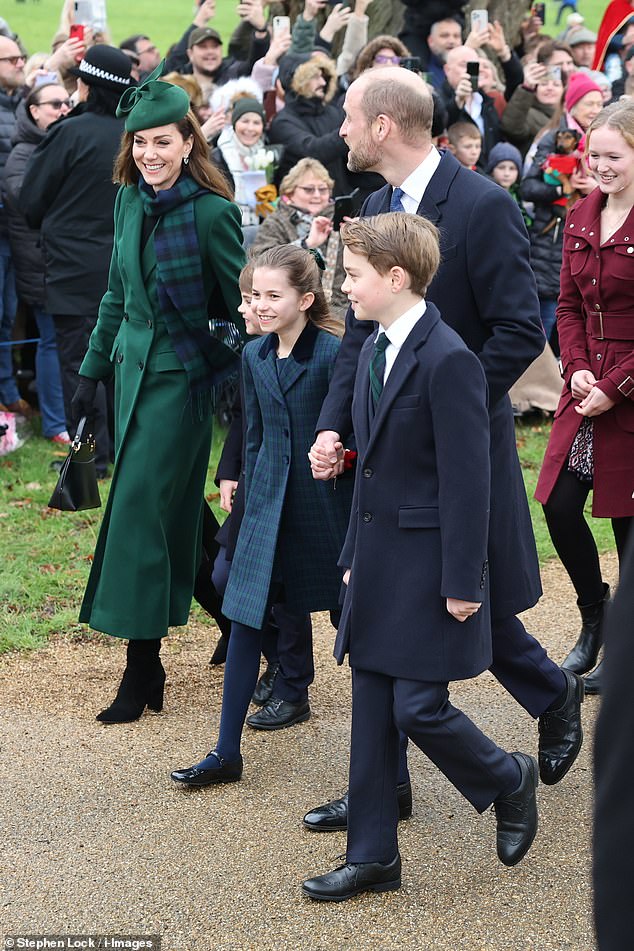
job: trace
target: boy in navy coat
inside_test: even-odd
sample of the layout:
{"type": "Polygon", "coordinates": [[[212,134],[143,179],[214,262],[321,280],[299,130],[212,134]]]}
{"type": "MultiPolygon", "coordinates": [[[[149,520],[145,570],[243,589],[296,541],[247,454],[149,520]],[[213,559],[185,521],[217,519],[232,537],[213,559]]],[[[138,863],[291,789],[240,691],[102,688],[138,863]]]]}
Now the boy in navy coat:
{"type": "Polygon", "coordinates": [[[379,330],[364,343],[357,370],[352,412],[359,457],[349,529],[339,563],[346,571],[347,592],[334,652],[340,665],[348,652],[353,674],[353,704],[346,864],[327,874],[304,882],[303,892],[316,900],[340,901],[364,891],[382,891],[399,888],[401,871],[397,840],[399,729],[409,736],[480,813],[494,803],[497,820],[497,852],[504,865],[516,865],[528,851],[537,831],[537,763],[530,755],[502,751],[449,701],[448,681],[475,677],[492,663],[487,567],[490,476],[487,389],[482,364],[423,296],[440,263],[437,228],[421,217],[400,212],[355,221],[342,230],[347,293],[357,320],[379,322],[379,330]]]}

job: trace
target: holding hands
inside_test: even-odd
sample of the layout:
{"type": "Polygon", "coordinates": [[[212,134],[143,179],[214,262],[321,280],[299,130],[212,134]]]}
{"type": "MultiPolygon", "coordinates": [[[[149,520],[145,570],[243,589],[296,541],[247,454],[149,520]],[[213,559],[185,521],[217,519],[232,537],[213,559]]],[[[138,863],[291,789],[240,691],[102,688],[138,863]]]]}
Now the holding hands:
{"type": "Polygon", "coordinates": [[[344,465],[344,449],[339,434],[333,431],[320,431],[308,454],[312,472],[313,478],[325,481],[340,475],[343,471],[344,465]]]}

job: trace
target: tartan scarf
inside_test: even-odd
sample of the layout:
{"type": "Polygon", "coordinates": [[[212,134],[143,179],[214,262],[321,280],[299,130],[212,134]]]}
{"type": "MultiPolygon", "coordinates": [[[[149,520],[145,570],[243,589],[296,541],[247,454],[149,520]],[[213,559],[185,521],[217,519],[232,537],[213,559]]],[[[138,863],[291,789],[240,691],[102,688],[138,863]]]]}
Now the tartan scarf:
{"type": "Polygon", "coordinates": [[[157,291],[160,308],[172,344],[187,374],[191,407],[194,418],[202,421],[214,408],[214,387],[218,380],[210,359],[209,344],[210,334],[207,323],[207,309],[202,272],[202,262],[195,221],[194,202],[196,198],[207,193],[190,175],[182,175],[172,188],[156,192],[140,177],[138,185],[144,212],[159,219],[154,234],[154,245],[157,261],[157,291]]]}

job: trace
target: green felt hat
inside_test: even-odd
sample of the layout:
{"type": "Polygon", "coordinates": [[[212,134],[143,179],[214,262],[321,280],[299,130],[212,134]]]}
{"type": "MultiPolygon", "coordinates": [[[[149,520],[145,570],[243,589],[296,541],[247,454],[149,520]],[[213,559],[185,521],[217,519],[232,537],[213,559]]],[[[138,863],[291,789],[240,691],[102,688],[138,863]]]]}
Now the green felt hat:
{"type": "Polygon", "coordinates": [[[163,60],[144,82],[127,90],[120,99],[116,113],[118,117],[126,116],[125,127],[126,132],[136,132],[177,122],[185,117],[190,108],[190,99],[185,90],[180,87],[160,80],[165,68],[165,60],[163,60]]]}

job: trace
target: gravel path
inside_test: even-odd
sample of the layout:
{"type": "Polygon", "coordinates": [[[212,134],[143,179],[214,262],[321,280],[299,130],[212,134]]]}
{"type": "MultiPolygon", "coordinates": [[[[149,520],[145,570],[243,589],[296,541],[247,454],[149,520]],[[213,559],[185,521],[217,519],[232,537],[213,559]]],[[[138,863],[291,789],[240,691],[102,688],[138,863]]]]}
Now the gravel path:
{"type": "MultiPolygon", "coordinates": [[[[103,727],[93,717],[111,698],[124,655],[117,641],[57,642],[32,655],[8,655],[0,660],[3,794],[0,803],[5,881],[0,899],[2,933],[162,934],[163,951],[270,951],[274,949],[378,951],[395,948],[417,951],[590,951],[594,948],[590,891],[591,741],[598,700],[590,697],[584,705],[586,745],[573,769],[559,787],[540,787],[540,832],[528,857],[516,869],[506,869],[496,860],[494,818],[489,812],[480,818],[417,749],[411,755],[415,816],[399,828],[404,870],[402,890],[378,896],[366,895],[340,905],[314,904],[300,895],[301,879],[331,869],[345,848],[345,834],[315,835],[303,830],[300,818],[308,808],[340,793],[346,786],[350,696],[349,669],[337,668],[331,654],[332,631],[321,615],[316,621],[316,682],[312,690],[313,717],[306,724],[274,734],[248,731],[244,742],[245,772],[242,783],[195,791],[176,787],[168,778],[169,769],[190,765],[206,750],[218,723],[223,671],[206,666],[217,632],[198,622],[174,634],[163,652],[168,675],[165,711],[126,725],[103,727]]],[[[487,673],[477,680],[456,686],[453,697],[494,738],[509,750],[536,751],[536,726],[487,673]]],[[[562,659],[578,627],[573,594],[561,567],[553,563],[544,569],[545,596],[526,621],[557,661],[562,659]]],[[[604,557],[606,580],[614,581],[617,571],[615,556],[604,557]]]]}

